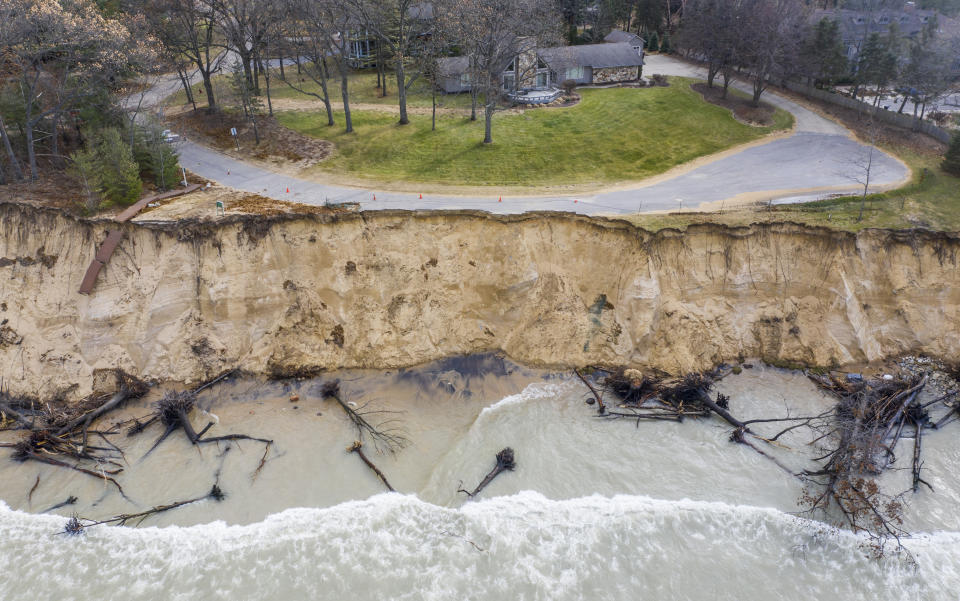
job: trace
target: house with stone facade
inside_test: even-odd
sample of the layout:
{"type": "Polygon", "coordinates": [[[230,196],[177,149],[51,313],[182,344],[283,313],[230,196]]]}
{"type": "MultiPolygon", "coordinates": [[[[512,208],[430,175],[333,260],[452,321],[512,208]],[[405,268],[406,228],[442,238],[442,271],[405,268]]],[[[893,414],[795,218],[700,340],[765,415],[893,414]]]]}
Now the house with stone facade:
{"type": "MultiPolygon", "coordinates": [[[[504,93],[508,94],[527,89],[541,90],[557,86],[570,79],[580,85],[632,82],[639,80],[642,74],[643,56],[643,40],[636,35],[626,41],[532,49],[519,55],[506,67],[501,75],[501,83],[504,93]]],[[[439,86],[446,93],[468,92],[471,88],[470,73],[470,58],[466,56],[439,59],[439,86]]]]}

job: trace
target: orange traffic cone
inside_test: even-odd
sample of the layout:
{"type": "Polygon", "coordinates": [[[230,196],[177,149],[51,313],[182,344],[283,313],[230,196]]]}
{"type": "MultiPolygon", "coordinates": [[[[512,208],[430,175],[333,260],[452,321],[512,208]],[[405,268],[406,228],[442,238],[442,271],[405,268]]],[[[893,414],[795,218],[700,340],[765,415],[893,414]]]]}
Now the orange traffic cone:
{"type": "Polygon", "coordinates": [[[577,202],[577,199],[575,198],[574,197],[573,202],[577,202]]]}
{"type": "Polygon", "coordinates": [[[502,196],[501,196],[499,197],[498,198],[498,202],[502,202],[502,196]]]}
{"type": "Polygon", "coordinates": [[[419,199],[420,199],[424,198],[422,196],[422,194],[423,193],[419,194],[419,199]]]}
{"type": "Polygon", "coordinates": [[[376,196],[377,195],[373,194],[373,201],[376,201],[376,196]]]}
{"type": "Polygon", "coordinates": [[[286,193],[289,193],[290,191],[289,187],[286,188],[286,193]]]}

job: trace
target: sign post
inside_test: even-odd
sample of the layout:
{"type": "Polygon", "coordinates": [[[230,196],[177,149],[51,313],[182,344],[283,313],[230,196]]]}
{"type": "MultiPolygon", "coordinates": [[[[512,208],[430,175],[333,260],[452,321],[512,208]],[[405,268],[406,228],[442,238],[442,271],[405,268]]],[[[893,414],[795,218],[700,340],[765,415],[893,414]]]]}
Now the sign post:
{"type": "Polygon", "coordinates": [[[216,203],[216,215],[221,217],[224,216],[224,204],[222,200],[217,200],[216,203]]]}
{"type": "Polygon", "coordinates": [[[238,152],[240,149],[239,142],[237,136],[237,131],[235,127],[231,127],[230,130],[231,136],[234,138],[238,152]]]}

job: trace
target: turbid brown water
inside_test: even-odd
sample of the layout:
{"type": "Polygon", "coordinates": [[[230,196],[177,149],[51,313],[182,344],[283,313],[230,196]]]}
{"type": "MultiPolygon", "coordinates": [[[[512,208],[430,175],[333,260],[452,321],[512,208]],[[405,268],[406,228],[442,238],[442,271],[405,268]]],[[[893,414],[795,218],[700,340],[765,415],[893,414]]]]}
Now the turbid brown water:
{"type": "MultiPolygon", "coordinates": [[[[193,448],[179,432],[142,460],[161,429],[154,427],[124,446],[129,463],[120,480],[134,504],[89,476],[31,463],[0,462],[4,507],[0,508],[0,590],[4,599],[595,599],[743,599],[751,601],[825,599],[953,599],[960,588],[960,488],[954,479],[960,459],[951,431],[926,435],[924,476],[935,488],[911,496],[905,526],[918,535],[905,541],[914,560],[897,555],[872,560],[867,540],[794,515],[802,484],[756,453],[729,441],[730,426],[717,419],[686,420],[683,424],[600,420],[585,402],[586,388],[569,374],[526,369],[490,356],[401,371],[344,371],[318,379],[282,381],[238,380],[201,392],[193,423],[220,420],[210,433],[241,432],[276,440],[260,476],[251,478],[262,454],[262,444],[244,442],[193,448]],[[358,458],[344,450],[357,436],[335,402],[321,399],[320,386],[332,376],[340,379],[343,398],[363,408],[393,410],[411,444],[395,454],[366,449],[400,494],[383,494],[384,486],[358,458]],[[56,535],[72,512],[95,519],[205,494],[218,475],[226,500],[207,500],[146,519],[140,528],[99,526],[78,537],[56,535]],[[456,492],[461,482],[471,489],[493,465],[494,454],[506,445],[516,450],[518,469],[501,475],[473,502],[456,492]],[[34,515],[72,493],[78,504],[49,515],[34,515]],[[25,499],[38,474],[41,479],[30,503],[25,499]]],[[[819,410],[831,404],[802,374],[758,366],[720,381],[717,389],[731,397],[731,410],[743,419],[819,410]]],[[[771,451],[792,468],[811,465],[805,436],[781,438],[785,446],[771,451]]],[[[158,391],[107,421],[146,414],[158,391]]],[[[910,472],[893,470],[884,483],[897,490],[907,487],[910,472]]]]}

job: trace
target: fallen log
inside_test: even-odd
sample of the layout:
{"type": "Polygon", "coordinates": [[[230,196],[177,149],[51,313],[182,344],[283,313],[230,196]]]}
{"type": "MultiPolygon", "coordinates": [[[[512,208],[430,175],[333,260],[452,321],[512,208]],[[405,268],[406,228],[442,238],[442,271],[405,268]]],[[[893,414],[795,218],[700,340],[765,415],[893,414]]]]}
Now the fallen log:
{"type": "Polygon", "coordinates": [[[358,440],[354,442],[351,446],[347,447],[347,452],[356,453],[362,460],[377,476],[380,479],[390,492],[397,492],[390,484],[381,470],[366,456],[362,450],[362,442],[358,440]]]}
{"type": "Polygon", "coordinates": [[[57,534],[79,534],[91,527],[99,525],[115,523],[123,527],[127,522],[138,519],[137,526],[150,516],[168,511],[207,499],[213,499],[218,502],[223,500],[226,496],[217,484],[214,484],[208,493],[200,497],[158,506],[141,512],[129,514],[121,514],[108,519],[96,521],[87,520],[85,524],[83,519],[73,516],[68,522],[64,530],[57,534]]]}
{"type": "Polygon", "coordinates": [[[496,456],[496,465],[486,476],[475,489],[471,492],[461,488],[457,491],[468,495],[468,497],[473,498],[479,494],[497,475],[506,470],[514,470],[516,466],[513,448],[507,447],[498,452],[496,456]]]}
{"type": "Polygon", "coordinates": [[[587,387],[591,392],[598,407],[598,414],[601,415],[605,414],[606,409],[602,399],[602,395],[600,395],[594,386],[582,375],[578,369],[574,369],[574,372],[578,377],[587,387]]]}

